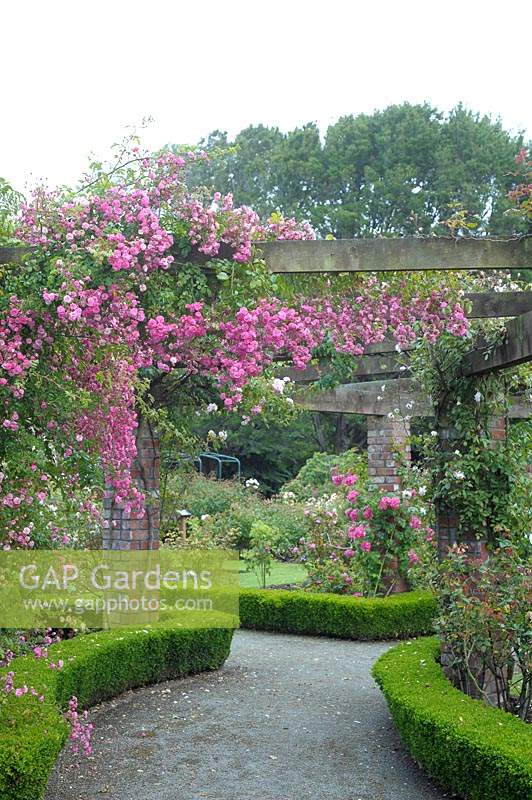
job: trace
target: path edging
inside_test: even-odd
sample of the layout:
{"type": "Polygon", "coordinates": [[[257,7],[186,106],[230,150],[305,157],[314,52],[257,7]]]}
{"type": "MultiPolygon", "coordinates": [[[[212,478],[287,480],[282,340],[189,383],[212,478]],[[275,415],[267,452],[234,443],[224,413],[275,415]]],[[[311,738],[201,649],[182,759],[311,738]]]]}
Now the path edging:
{"type": "Polygon", "coordinates": [[[312,593],[298,590],[240,589],[240,625],[244,628],[298,634],[327,636],[338,638],[370,641],[399,639],[433,633],[433,621],[437,612],[437,602],[435,596],[426,591],[414,591],[383,598],[366,598],[324,593],[312,593]]]}
{"type": "Polygon", "coordinates": [[[38,800],[43,797],[51,771],[68,736],[68,727],[63,715],[71,696],[77,696],[79,708],[87,708],[103,700],[112,698],[129,689],[221,667],[229,654],[233,630],[224,628],[207,628],[187,629],[162,626],[136,630],[125,629],[79,636],[50,647],[50,656],[56,661],[61,658],[65,663],[61,670],[50,669],[45,661],[26,656],[15,659],[8,668],[15,672],[15,686],[27,685],[45,696],[43,703],[29,693],[20,698],[8,695],[0,709],[0,797],[4,800],[38,800]]]}
{"type": "Polygon", "coordinates": [[[414,759],[432,776],[449,790],[468,800],[529,800],[532,795],[532,726],[501,710],[489,707],[459,691],[447,680],[439,663],[440,644],[437,638],[427,638],[399,645],[381,656],[373,668],[373,675],[385,696],[398,731],[414,759]]]}

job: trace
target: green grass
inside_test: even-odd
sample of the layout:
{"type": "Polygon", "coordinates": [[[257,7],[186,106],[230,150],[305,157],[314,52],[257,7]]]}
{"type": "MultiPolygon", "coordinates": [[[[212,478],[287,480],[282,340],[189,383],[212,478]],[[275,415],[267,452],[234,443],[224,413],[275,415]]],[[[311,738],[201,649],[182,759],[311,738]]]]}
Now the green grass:
{"type": "MultiPolygon", "coordinates": [[[[267,586],[294,583],[302,583],[305,579],[307,575],[306,571],[302,564],[281,562],[277,562],[272,566],[272,570],[267,580],[267,586]]],[[[244,565],[241,565],[240,572],[240,586],[244,588],[260,588],[258,579],[254,572],[246,571],[244,565]]]]}

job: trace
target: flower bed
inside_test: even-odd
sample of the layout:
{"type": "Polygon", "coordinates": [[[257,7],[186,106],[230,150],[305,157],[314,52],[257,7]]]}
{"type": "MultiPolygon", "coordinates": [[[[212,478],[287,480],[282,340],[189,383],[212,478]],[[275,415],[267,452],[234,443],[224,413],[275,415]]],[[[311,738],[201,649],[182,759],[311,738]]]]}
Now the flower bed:
{"type": "Polygon", "coordinates": [[[382,656],[375,665],[373,673],[387,700],[396,725],[403,740],[415,760],[449,790],[468,800],[485,800],[490,797],[499,800],[528,800],[532,795],[532,727],[509,714],[467,697],[446,679],[438,662],[439,644],[438,639],[430,638],[400,645],[382,656]]]}
{"type": "Polygon", "coordinates": [[[381,640],[403,638],[431,633],[433,629],[433,620],[437,611],[436,599],[428,592],[410,592],[383,598],[372,599],[323,593],[311,593],[304,591],[260,590],[244,590],[240,591],[240,621],[243,628],[312,635],[319,635],[358,640],[381,640]]]}
{"type": "Polygon", "coordinates": [[[228,656],[233,632],[227,628],[187,630],[161,626],[147,630],[123,630],[86,635],[52,646],[50,652],[65,663],[61,670],[50,670],[46,664],[28,657],[17,658],[11,665],[17,685],[26,684],[44,695],[44,702],[29,694],[21,698],[6,696],[4,705],[0,705],[0,797],[4,800],[37,800],[43,796],[51,770],[68,735],[68,726],[63,715],[72,696],[76,696],[80,707],[85,708],[136,687],[220,667],[228,656]]]}

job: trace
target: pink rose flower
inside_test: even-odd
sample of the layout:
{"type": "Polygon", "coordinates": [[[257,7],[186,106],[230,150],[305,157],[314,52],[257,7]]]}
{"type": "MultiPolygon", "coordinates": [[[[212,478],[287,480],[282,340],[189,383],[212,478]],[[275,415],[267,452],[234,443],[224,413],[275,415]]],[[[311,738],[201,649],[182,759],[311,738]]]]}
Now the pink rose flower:
{"type": "Polygon", "coordinates": [[[359,525],[357,526],[353,526],[348,529],[348,537],[352,539],[364,538],[366,534],[366,531],[363,525],[359,525]]]}
{"type": "Polygon", "coordinates": [[[351,486],[355,484],[358,480],[358,476],[354,474],[350,474],[346,476],[345,476],[343,480],[344,485],[349,486],[351,486]]]}

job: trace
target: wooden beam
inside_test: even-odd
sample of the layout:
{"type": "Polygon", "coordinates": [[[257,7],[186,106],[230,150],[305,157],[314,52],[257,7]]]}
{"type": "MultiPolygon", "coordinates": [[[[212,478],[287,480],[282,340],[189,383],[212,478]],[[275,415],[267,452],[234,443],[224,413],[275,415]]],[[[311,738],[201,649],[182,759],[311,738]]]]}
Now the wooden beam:
{"type": "Polygon", "coordinates": [[[472,303],[472,307],[471,312],[466,315],[473,319],[486,318],[509,317],[517,316],[532,310],[532,291],[514,291],[510,292],[467,293],[464,297],[472,303]]]}
{"type": "Polygon", "coordinates": [[[518,365],[532,360],[532,310],[508,321],[506,325],[505,340],[501,343],[494,346],[474,350],[464,357],[462,370],[464,375],[482,375],[514,367],[518,365]]]}
{"type": "Polygon", "coordinates": [[[342,384],[331,390],[315,392],[301,393],[293,396],[297,403],[307,410],[340,413],[355,413],[365,415],[386,415],[393,412],[398,416],[430,416],[434,413],[431,401],[425,396],[417,385],[410,379],[385,380],[360,383],[342,384]]]}
{"type": "Polygon", "coordinates": [[[0,246],[0,264],[13,263],[19,263],[23,257],[32,251],[33,247],[16,246],[18,247],[6,247],[0,246]]]}
{"type": "MultiPolygon", "coordinates": [[[[423,394],[419,386],[411,379],[394,379],[360,383],[343,384],[327,391],[301,393],[294,398],[299,405],[307,410],[334,413],[350,413],[364,415],[386,415],[393,413],[399,417],[429,417],[434,415],[434,407],[431,399],[423,394]]],[[[509,417],[515,419],[523,419],[532,418],[532,402],[521,396],[510,398],[509,417]]]]}
{"type": "Polygon", "coordinates": [[[456,239],[439,237],[425,238],[404,237],[398,238],[335,240],[289,240],[258,243],[271,273],[305,273],[448,270],[527,268],[532,266],[532,245],[530,237],[502,240],[485,238],[473,239],[456,239]]]}
{"type": "Polygon", "coordinates": [[[521,396],[515,396],[511,401],[509,409],[509,417],[513,419],[527,419],[532,418],[532,402],[521,396]]]}
{"type": "MultiPolygon", "coordinates": [[[[360,357],[353,357],[353,370],[350,377],[351,381],[356,380],[360,377],[365,377],[387,375],[391,377],[398,377],[407,371],[399,368],[403,365],[398,362],[396,353],[385,353],[381,355],[364,355],[360,357]]],[[[301,384],[314,382],[325,376],[331,369],[325,361],[315,365],[310,365],[301,371],[293,367],[289,367],[279,370],[277,374],[280,378],[287,376],[293,381],[301,384]]]]}

